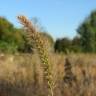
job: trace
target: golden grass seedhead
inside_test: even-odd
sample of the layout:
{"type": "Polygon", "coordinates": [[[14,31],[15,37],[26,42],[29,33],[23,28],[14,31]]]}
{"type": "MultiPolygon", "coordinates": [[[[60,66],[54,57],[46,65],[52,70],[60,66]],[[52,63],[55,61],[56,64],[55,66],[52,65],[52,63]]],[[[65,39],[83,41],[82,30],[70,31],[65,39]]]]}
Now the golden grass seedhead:
{"type": "Polygon", "coordinates": [[[31,22],[24,16],[22,15],[17,17],[23,25],[31,25],[31,22]]]}
{"type": "Polygon", "coordinates": [[[36,27],[32,25],[34,24],[30,23],[32,22],[30,21],[24,16],[18,16],[18,18],[21,23],[22,25],[23,23],[24,29],[25,27],[27,32],[26,36],[27,34],[27,39],[30,41],[34,41],[35,44],[34,45],[38,52],[40,58],[43,65],[44,71],[44,75],[46,82],[47,80],[47,85],[49,89],[49,94],[51,94],[47,96],[53,96],[53,86],[52,75],[51,77],[52,74],[51,73],[50,66],[48,58],[48,54],[47,50],[44,45],[44,41],[42,37],[41,39],[41,36],[36,29],[36,27]]]}
{"type": "Polygon", "coordinates": [[[22,25],[26,28],[28,28],[26,29],[32,32],[36,32],[36,30],[30,20],[27,20],[29,19],[25,16],[21,15],[16,17],[18,18],[18,19],[22,25]]]}

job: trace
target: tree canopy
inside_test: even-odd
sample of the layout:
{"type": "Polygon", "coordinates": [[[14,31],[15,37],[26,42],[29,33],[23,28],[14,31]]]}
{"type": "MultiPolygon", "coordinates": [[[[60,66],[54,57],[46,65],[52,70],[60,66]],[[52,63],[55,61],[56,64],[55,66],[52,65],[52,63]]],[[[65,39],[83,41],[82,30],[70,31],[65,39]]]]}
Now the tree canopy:
{"type": "Polygon", "coordinates": [[[59,39],[56,40],[54,48],[55,48],[55,51],[62,52],[66,53],[66,50],[72,52],[78,52],[91,53],[95,53],[96,51],[96,11],[94,11],[81,23],[83,24],[79,24],[81,25],[77,28],[77,36],[75,37],[71,40],[67,38],[63,38],[59,39]]]}
{"type": "Polygon", "coordinates": [[[81,45],[83,53],[84,52],[96,52],[96,11],[93,11],[87,19],[85,19],[85,21],[81,24],[77,30],[77,32],[80,37],[81,45]]]}
{"type": "MultiPolygon", "coordinates": [[[[14,27],[14,25],[5,18],[4,17],[0,17],[0,52],[14,53],[15,52],[23,52],[23,53],[27,52],[28,53],[33,52],[32,49],[32,47],[27,41],[24,30],[22,28],[18,28],[14,27]]],[[[46,38],[50,43],[50,47],[53,43],[53,39],[48,33],[42,32],[44,33],[40,32],[40,34],[46,38]]]]}

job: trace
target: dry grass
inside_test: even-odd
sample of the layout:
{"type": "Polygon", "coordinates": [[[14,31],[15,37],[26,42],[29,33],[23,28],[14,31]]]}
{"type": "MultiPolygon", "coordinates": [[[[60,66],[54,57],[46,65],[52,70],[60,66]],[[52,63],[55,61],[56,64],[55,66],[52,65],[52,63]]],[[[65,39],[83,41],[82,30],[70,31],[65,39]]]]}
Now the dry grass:
{"type": "MultiPolygon", "coordinates": [[[[43,71],[44,71],[40,63],[40,61],[37,54],[32,54],[34,55],[25,54],[11,55],[5,54],[7,55],[0,56],[0,96],[46,96],[47,92],[46,84],[44,84],[44,76],[43,71]]],[[[77,79],[75,83],[74,81],[73,84],[71,87],[67,85],[64,81],[64,74],[65,76],[64,67],[66,55],[54,54],[50,54],[49,58],[52,65],[50,65],[52,70],[53,78],[55,82],[56,85],[54,89],[54,96],[96,96],[96,59],[96,55],[92,54],[70,54],[70,56],[68,56],[69,60],[71,63],[72,67],[72,71],[74,75],[75,75],[77,79]]]]}

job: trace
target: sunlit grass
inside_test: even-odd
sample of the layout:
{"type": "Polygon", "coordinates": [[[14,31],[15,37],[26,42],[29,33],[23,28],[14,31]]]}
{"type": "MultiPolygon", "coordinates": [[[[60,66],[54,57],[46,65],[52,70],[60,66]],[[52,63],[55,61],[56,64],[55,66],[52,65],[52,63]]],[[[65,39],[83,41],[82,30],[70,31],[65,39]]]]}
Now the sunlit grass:
{"type": "MultiPolygon", "coordinates": [[[[15,94],[17,94],[16,96],[46,96],[47,89],[46,89],[43,76],[43,71],[44,71],[40,63],[40,61],[38,57],[38,55],[34,54],[35,55],[23,54],[19,54],[17,55],[4,55],[2,58],[0,55],[0,88],[3,93],[3,91],[8,94],[10,94],[7,96],[15,96],[15,94]],[[34,66],[35,64],[35,68],[34,66]]],[[[63,95],[70,96],[81,96],[82,93],[83,95],[84,96],[95,96],[96,84],[96,59],[95,61],[96,55],[89,54],[83,55],[85,54],[71,54],[69,57],[69,59],[72,65],[72,70],[77,79],[76,85],[75,83],[74,86],[70,87],[69,87],[63,82],[64,72],[64,58],[66,57],[65,55],[55,54],[50,54],[50,62],[52,62],[52,69],[53,78],[56,83],[56,85],[54,91],[54,95],[57,96],[65,96],[63,95]]]]}

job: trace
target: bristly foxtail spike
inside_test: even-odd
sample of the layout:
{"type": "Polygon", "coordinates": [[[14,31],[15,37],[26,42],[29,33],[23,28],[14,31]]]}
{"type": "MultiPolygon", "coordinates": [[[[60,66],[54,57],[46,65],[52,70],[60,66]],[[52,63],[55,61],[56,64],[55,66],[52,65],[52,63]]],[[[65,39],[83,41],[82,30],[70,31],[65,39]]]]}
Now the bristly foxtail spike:
{"type": "Polygon", "coordinates": [[[33,25],[30,20],[29,20],[24,16],[18,16],[18,18],[21,23],[26,29],[26,32],[29,33],[25,35],[27,35],[27,39],[30,41],[34,41],[34,44],[37,50],[42,63],[43,64],[44,72],[45,81],[47,81],[46,84],[47,82],[48,89],[49,91],[48,96],[53,96],[53,84],[52,75],[51,77],[52,73],[51,75],[50,64],[49,63],[47,50],[44,45],[44,41],[42,37],[41,39],[41,36],[36,29],[35,25],[34,27],[33,25]]]}
{"type": "Polygon", "coordinates": [[[26,23],[27,18],[25,16],[22,15],[17,17],[19,19],[20,23],[24,24],[25,23],[26,23]]]}
{"type": "Polygon", "coordinates": [[[17,17],[20,22],[24,27],[29,28],[33,33],[35,30],[35,29],[30,20],[27,20],[29,19],[22,15],[19,16],[17,16],[17,17]]]}

